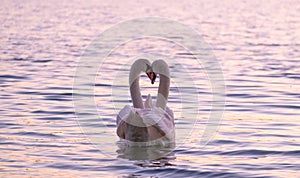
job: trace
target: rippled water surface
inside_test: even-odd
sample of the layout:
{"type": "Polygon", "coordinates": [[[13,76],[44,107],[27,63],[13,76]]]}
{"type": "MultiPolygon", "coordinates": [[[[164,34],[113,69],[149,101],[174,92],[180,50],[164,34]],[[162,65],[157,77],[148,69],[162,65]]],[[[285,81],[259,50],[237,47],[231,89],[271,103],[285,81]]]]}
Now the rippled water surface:
{"type": "MultiPolygon", "coordinates": [[[[297,0],[279,1],[190,1],[186,2],[176,1],[131,1],[127,3],[114,1],[42,1],[28,0],[30,1],[5,1],[1,3],[0,12],[0,61],[0,129],[0,177],[24,177],[155,177],[298,177],[300,168],[300,26],[300,4],[297,0]],[[96,109],[101,117],[100,121],[91,119],[88,125],[79,127],[77,117],[74,111],[73,92],[73,84],[77,63],[87,47],[101,32],[122,21],[145,16],[165,17],[186,24],[201,33],[204,39],[211,47],[223,70],[226,86],[226,107],[218,131],[210,142],[204,147],[192,144],[197,135],[189,136],[189,132],[195,121],[193,109],[182,96],[198,96],[198,119],[200,138],[210,112],[212,96],[210,82],[201,66],[192,64],[193,58],[186,49],[171,42],[157,39],[136,39],[114,49],[103,64],[95,78],[94,98],[96,109]],[[119,148],[115,131],[115,118],[118,110],[128,103],[129,94],[126,82],[131,60],[136,56],[154,52],[181,62],[181,67],[171,62],[170,67],[173,76],[170,93],[169,106],[174,110],[178,145],[174,151],[160,159],[152,161],[136,161],[119,148]],[[175,80],[180,77],[187,80],[193,78],[197,90],[186,90],[182,93],[175,80]],[[185,67],[189,70],[189,76],[182,72],[185,67]],[[84,135],[85,128],[91,131],[84,135]]],[[[151,93],[155,95],[157,85],[151,86],[143,76],[141,82],[143,94],[151,93]]]]}

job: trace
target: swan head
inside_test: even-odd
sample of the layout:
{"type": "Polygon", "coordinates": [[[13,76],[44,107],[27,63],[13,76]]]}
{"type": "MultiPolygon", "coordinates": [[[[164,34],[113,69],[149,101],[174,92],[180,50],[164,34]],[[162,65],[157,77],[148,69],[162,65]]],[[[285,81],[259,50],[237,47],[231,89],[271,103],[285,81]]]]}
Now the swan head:
{"type": "Polygon", "coordinates": [[[156,74],[154,73],[152,67],[150,65],[146,64],[147,66],[146,73],[150,80],[151,80],[151,84],[154,84],[156,78],[156,74]]]}

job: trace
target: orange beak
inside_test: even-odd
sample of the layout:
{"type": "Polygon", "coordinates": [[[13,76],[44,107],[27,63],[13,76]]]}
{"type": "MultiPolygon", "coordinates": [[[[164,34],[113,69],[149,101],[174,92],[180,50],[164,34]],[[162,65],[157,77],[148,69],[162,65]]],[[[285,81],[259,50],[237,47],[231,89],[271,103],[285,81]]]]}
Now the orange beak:
{"type": "Polygon", "coordinates": [[[151,84],[154,84],[156,78],[156,74],[150,70],[149,69],[146,73],[150,80],[151,80],[151,84]]]}

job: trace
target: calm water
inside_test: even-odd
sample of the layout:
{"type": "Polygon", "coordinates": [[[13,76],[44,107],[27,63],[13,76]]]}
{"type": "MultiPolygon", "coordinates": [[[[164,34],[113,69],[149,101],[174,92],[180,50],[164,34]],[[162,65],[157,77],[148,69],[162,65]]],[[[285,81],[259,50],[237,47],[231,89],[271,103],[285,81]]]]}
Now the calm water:
{"type": "MultiPolygon", "coordinates": [[[[0,106],[1,126],[0,141],[1,156],[0,173],[1,177],[21,176],[26,177],[96,177],[264,177],[298,177],[300,168],[300,34],[300,4],[296,1],[257,1],[245,2],[228,0],[221,3],[217,1],[204,2],[198,1],[183,2],[179,1],[151,2],[131,1],[127,4],[91,1],[84,3],[80,1],[57,1],[45,2],[31,0],[26,2],[16,1],[3,1],[0,10],[0,61],[0,106]],[[152,161],[140,161],[132,160],[118,148],[115,132],[115,116],[119,109],[128,102],[128,90],[125,84],[121,82],[129,67],[127,60],[144,53],[159,51],[163,55],[169,55],[189,66],[192,58],[184,49],[165,41],[149,39],[135,40],[114,50],[100,70],[95,82],[95,102],[103,123],[92,119],[90,125],[80,128],[76,119],[72,94],[74,75],[78,61],[86,48],[99,33],[122,21],[145,16],[159,16],[177,20],[199,31],[212,48],[222,67],[226,83],[226,108],[218,131],[209,144],[203,147],[192,144],[195,137],[189,137],[188,133],[196,120],[181,117],[181,113],[194,114],[180,105],[181,95],[174,81],[171,89],[169,105],[175,112],[177,142],[186,144],[179,144],[174,151],[160,160],[152,161]],[[116,96],[110,94],[113,89],[124,92],[116,96]],[[115,69],[122,61],[125,67],[120,70],[115,69]],[[81,132],[87,128],[90,132],[87,137],[81,132]]],[[[211,91],[209,82],[202,68],[198,66],[189,69],[197,87],[199,98],[199,115],[197,119],[204,129],[210,111],[211,91]]],[[[144,95],[155,92],[155,88],[142,80],[144,95]]],[[[177,65],[170,64],[175,81],[177,65]]],[[[187,91],[186,95],[192,94],[187,91]]]]}

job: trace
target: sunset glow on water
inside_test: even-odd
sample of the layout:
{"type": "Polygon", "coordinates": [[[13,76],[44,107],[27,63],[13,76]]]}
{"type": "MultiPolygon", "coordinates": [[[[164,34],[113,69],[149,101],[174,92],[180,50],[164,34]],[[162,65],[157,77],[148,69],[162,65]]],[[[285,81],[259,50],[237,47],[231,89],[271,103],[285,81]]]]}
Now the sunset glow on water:
{"type": "MultiPolygon", "coordinates": [[[[222,2],[216,1],[191,1],[187,2],[175,1],[131,1],[127,3],[114,1],[57,1],[43,2],[31,0],[23,2],[15,1],[3,1],[0,10],[1,33],[0,64],[0,141],[0,177],[151,177],[298,177],[300,154],[300,43],[300,4],[296,1],[238,1],[230,0],[222,2]],[[147,37],[135,39],[113,48],[103,64],[99,66],[93,81],[87,81],[93,88],[92,103],[82,103],[94,105],[93,109],[99,114],[98,118],[89,118],[90,113],[75,113],[73,85],[78,63],[87,52],[90,46],[101,33],[124,21],[149,16],[161,17],[177,21],[199,32],[212,51],[222,70],[226,87],[224,111],[217,130],[208,144],[204,146],[199,144],[209,119],[213,101],[212,84],[206,70],[184,46],[164,39],[147,37]],[[168,58],[171,74],[171,84],[168,105],[174,112],[176,133],[176,148],[162,159],[147,161],[132,160],[129,154],[119,147],[116,132],[116,116],[121,108],[130,103],[130,95],[128,85],[128,78],[130,67],[134,58],[147,54],[156,54],[168,58]],[[194,87],[181,87],[181,81],[192,82],[194,87]],[[88,118],[85,125],[78,119],[81,114],[88,118]]],[[[152,86],[144,73],[140,82],[143,98],[149,94],[156,96],[158,82],[152,86]]],[[[169,35],[175,40],[182,37],[169,35]]],[[[122,34],[115,34],[114,38],[122,37],[122,34]]]]}

